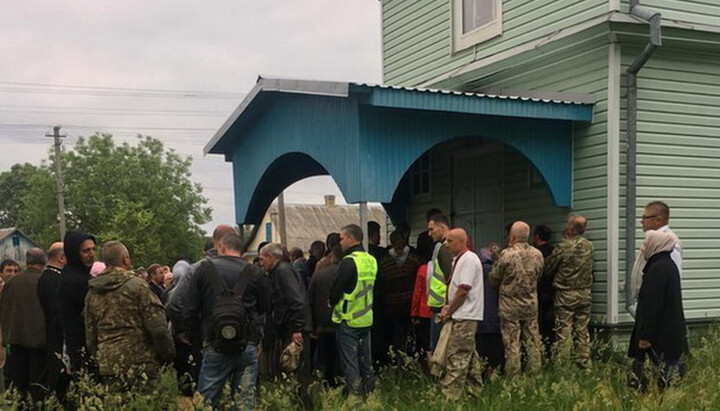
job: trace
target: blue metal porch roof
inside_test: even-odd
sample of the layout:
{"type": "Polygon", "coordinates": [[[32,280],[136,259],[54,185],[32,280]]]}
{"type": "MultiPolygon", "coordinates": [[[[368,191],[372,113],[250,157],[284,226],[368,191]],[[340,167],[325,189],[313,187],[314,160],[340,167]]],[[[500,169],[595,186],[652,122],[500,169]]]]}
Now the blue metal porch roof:
{"type": "Polygon", "coordinates": [[[557,206],[571,206],[572,199],[572,123],[592,121],[594,103],[592,96],[582,96],[581,101],[565,99],[559,94],[548,94],[546,99],[536,92],[530,97],[422,89],[357,83],[274,79],[260,77],[255,86],[204,148],[205,154],[223,154],[233,164],[237,223],[258,224],[275,196],[297,180],[316,175],[331,174],[349,203],[364,201],[382,202],[395,221],[409,201],[398,188],[411,164],[424,153],[436,145],[456,137],[475,136],[497,140],[513,147],[528,158],[544,178],[557,206]]]}
{"type": "Polygon", "coordinates": [[[351,92],[368,95],[367,104],[378,107],[435,111],[470,114],[589,122],[593,119],[594,97],[590,95],[580,101],[557,98],[559,93],[548,94],[547,98],[492,94],[382,85],[367,83],[318,81],[314,80],[297,80],[259,77],[254,87],[204,148],[204,154],[224,154],[222,147],[229,130],[242,116],[245,111],[262,92],[272,92],[344,97],[348,97],[351,92]]]}

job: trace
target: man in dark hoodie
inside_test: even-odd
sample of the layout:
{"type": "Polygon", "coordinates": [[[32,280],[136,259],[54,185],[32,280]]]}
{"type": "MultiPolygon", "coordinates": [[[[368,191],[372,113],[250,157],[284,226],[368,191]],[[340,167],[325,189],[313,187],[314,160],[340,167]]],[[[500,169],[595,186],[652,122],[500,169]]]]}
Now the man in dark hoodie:
{"type": "Polygon", "coordinates": [[[161,366],[172,361],[175,353],[174,344],[168,327],[164,308],[160,301],[150,290],[147,283],[130,270],[130,256],[126,247],[118,241],[110,241],[103,246],[102,258],[107,267],[98,277],[90,281],[84,310],[88,352],[97,359],[100,374],[106,382],[118,384],[117,388],[143,388],[131,386],[136,382],[146,385],[141,379],[121,380],[130,371],[134,371],[136,376],[144,372],[151,378],[156,377],[161,366]]]}
{"type": "Polygon", "coordinates": [[[60,316],[66,348],[70,358],[71,372],[74,373],[85,366],[86,355],[85,350],[85,330],[83,312],[88,286],[88,282],[91,278],[90,270],[95,259],[95,251],[96,241],[93,235],[71,231],[65,234],[64,243],[64,251],[67,262],[62,271],[59,288],[59,294],[60,316]]]}

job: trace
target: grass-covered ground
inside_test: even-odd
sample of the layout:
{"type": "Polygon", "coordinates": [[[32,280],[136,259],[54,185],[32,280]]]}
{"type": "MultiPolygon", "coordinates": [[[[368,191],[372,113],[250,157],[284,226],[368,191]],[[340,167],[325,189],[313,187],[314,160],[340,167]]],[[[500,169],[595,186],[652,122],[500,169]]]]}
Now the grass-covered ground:
{"type": "MultiPolygon", "coordinates": [[[[627,378],[630,362],[622,355],[611,355],[613,351],[625,352],[625,347],[599,343],[595,348],[596,359],[588,370],[580,370],[572,364],[546,364],[542,373],[536,377],[498,378],[488,382],[481,396],[473,398],[469,397],[457,402],[445,402],[436,383],[423,372],[418,361],[408,359],[405,364],[389,367],[378,373],[375,392],[365,399],[359,398],[343,399],[339,389],[330,390],[315,382],[311,389],[318,409],[329,410],[527,410],[681,409],[720,409],[720,328],[716,328],[691,341],[692,354],[688,363],[688,373],[680,385],[662,393],[655,387],[643,395],[627,387],[627,378]]],[[[192,401],[180,399],[173,373],[167,372],[155,383],[141,384],[143,390],[113,392],[84,379],[71,394],[81,410],[144,410],[201,409],[199,398],[192,401]]],[[[298,408],[292,381],[281,381],[262,385],[257,409],[284,410],[298,408]]],[[[17,408],[16,397],[12,392],[0,396],[0,409],[17,408]]],[[[49,401],[45,409],[53,409],[58,405],[49,401]]]]}

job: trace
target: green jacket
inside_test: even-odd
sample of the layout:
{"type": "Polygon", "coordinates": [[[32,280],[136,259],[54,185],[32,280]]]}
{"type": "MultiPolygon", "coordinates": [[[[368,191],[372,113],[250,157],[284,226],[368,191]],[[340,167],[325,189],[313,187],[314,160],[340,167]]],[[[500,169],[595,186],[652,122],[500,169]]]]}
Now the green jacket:
{"type": "Polygon", "coordinates": [[[131,272],[111,267],[89,282],[89,290],[86,298],[84,311],[87,347],[98,363],[101,375],[115,375],[126,372],[131,369],[144,371],[150,375],[155,374],[163,363],[171,361],[175,354],[174,345],[168,326],[164,308],[157,297],[149,289],[147,282],[131,272]]]}
{"type": "Polygon", "coordinates": [[[545,261],[544,274],[553,277],[553,288],[560,290],[569,290],[588,289],[592,286],[593,277],[594,248],[592,243],[583,236],[576,236],[571,238],[565,239],[555,246],[552,253],[545,261]]]}

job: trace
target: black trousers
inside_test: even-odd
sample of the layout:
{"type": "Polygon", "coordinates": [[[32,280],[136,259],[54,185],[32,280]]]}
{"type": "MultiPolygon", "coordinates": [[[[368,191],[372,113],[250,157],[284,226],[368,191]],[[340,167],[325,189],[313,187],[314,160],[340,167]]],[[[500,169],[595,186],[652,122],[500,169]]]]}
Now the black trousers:
{"type": "Polygon", "coordinates": [[[46,349],[46,363],[42,378],[45,389],[48,394],[54,392],[58,400],[61,404],[64,403],[71,379],[69,374],[65,371],[65,366],[61,359],[62,353],[62,346],[59,352],[54,349],[46,349]]]}
{"type": "Polygon", "coordinates": [[[315,342],[315,346],[313,362],[313,369],[321,372],[324,379],[330,387],[336,388],[339,384],[338,377],[341,377],[340,361],[336,341],[336,337],[334,333],[320,333],[317,340],[315,342]]]}
{"type": "Polygon", "coordinates": [[[494,369],[500,369],[504,362],[504,344],[502,338],[502,334],[498,333],[478,333],[476,336],[476,348],[480,358],[487,361],[488,365],[494,369]]]}
{"type": "Polygon", "coordinates": [[[200,365],[202,361],[202,354],[200,348],[200,344],[189,345],[176,340],[175,342],[176,354],[174,361],[174,367],[176,372],[180,391],[184,397],[192,397],[197,387],[197,383],[199,378],[200,365]]]}
{"type": "Polygon", "coordinates": [[[9,386],[15,386],[24,401],[27,397],[28,392],[34,402],[42,401],[46,391],[44,385],[44,379],[47,360],[47,352],[45,348],[34,348],[17,345],[11,345],[7,358],[5,368],[9,386]]]}

